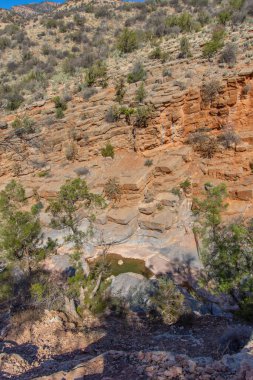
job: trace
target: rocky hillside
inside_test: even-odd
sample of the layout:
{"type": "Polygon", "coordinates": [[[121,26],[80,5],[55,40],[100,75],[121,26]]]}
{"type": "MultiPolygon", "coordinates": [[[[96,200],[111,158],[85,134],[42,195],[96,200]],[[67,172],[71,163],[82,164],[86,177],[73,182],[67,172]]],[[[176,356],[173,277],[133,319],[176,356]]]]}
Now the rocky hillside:
{"type": "MultiPolygon", "coordinates": [[[[222,221],[229,223],[241,221],[246,224],[253,216],[253,9],[251,1],[236,0],[150,1],[143,3],[126,3],[114,0],[88,1],[70,0],[60,6],[48,1],[42,4],[14,8],[0,13],[0,49],[2,58],[0,68],[0,191],[13,179],[25,188],[26,196],[25,210],[35,203],[40,205],[40,221],[43,233],[43,242],[57,240],[57,246],[43,262],[43,269],[58,275],[69,268],[73,255],[73,244],[66,240],[69,231],[53,227],[48,207],[66,181],[78,178],[85,180],[91,192],[105,198],[106,207],[93,209],[93,235],[82,244],[82,260],[92,260],[106,248],[106,253],[121,255],[122,259],[141,259],[154,275],[173,273],[178,286],[197,289],[182,272],[191,267],[195,274],[202,268],[203,264],[199,257],[199,243],[194,227],[196,219],[193,209],[194,198],[201,197],[206,188],[224,183],[227,190],[226,198],[227,208],[223,210],[222,221]]],[[[85,372],[83,364],[68,375],[62,372],[53,376],[45,370],[48,379],[75,378],[75,376],[98,375],[90,378],[130,378],[117,376],[125,365],[124,372],[133,371],[132,379],[251,379],[253,375],[246,367],[253,364],[241,365],[251,348],[246,347],[241,355],[237,353],[242,347],[225,354],[238,356],[223,359],[221,354],[216,357],[214,353],[220,343],[213,338],[214,347],[201,358],[197,348],[208,344],[197,335],[185,334],[197,349],[192,360],[190,349],[184,350],[179,343],[175,348],[155,344],[152,333],[145,347],[130,348],[126,354],[124,346],[98,349],[98,355],[87,356],[88,368],[103,367],[107,359],[114,372],[85,372]],[[226,364],[230,361],[241,362],[234,367],[226,364]]],[[[43,365],[43,353],[36,364],[29,356],[21,358],[20,372],[12,371],[12,358],[3,356],[3,374],[9,378],[29,379],[42,374],[33,372],[34,368],[43,365]]],[[[232,306],[227,308],[223,298],[203,297],[197,301],[209,300],[207,314],[231,317],[232,306]]],[[[19,340],[14,328],[5,338],[17,342],[17,346],[31,344],[42,348],[43,342],[35,342],[28,336],[19,340]]],[[[62,314],[51,318],[61,325],[61,343],[65,338],[62,331],[78,336],[76,326],[65,328],[62,314]]],[[[87,210],[82,208],[78,210],[78,227],[83,234],[87,229],[87,210]]],[[[70,355],[66,371],[83,362],[81,356],[70,365],[70,355]]],[[[85,348],[81,346],[63,350],[56,355],[85,348]]],[[[53,344],[45,359],[49,361],[55,348],[53,344]]],[[[62,366],[57,367],[53,358],[54,372],[65,370],[62,366]]],[[[176,327],[176,332],[184,342],[180,332],[180,327],[176,327]]],[[[203,335],[209,331],[206,323],[203,335]]]]}
{"type": "MultiPolygon", "coordinates": [[[[253,72],[251,59],[253,35],[250,17],[235,26],[229,23],[225,26],[224,49],[233,42],[237,49],[235,62],[220,62],[220,53],[208,59],[202,57],[203,45],[210,40],[214,26],[209,24],[181,34],[178,26],[160,38],[155,19],[163,18],[161,11],[170,15],[173,11],[165,6],[152,10],[149,5],[114,4],[87,12],[85,6],[78,11],[78,16],[72,8],[76,3],[69,2],[51,17],[20,21],[20,31],[11,31],[11,24],[4,24],[2,31],[3,35],[14,32],[12,46],[6,47],[3,52],[6,68],[3,74],[6,100],[2,98],[1,134],[3,141],[15,140],[17,150],[3,150],[1,158],[2,163],[0,172],[2,188],[13,177],[21,180],[31,197],[36,193],[43,202],[53,197],[65,180],[81,174],[95,192],[103,193],[105,184],[114,178],[119,182],[122,195],[116,203],[112,200],[105,213],[97,217],[98,229],[103,231],[104,239],[109,242],[122,243],[116,250],[122,254],[133,251],[133,255],[152,259],[153,255],[164,253],[160,258],[189,254],[196,258],[195,245],[190,226],[192,222],[190,214],[192,195],[200,193],[204,183],[209,182],[216,184],[226,182],[229,193],[227,216],[252,217],[252,80],[253,72]],[[139,35],[142,25],[155,34],[154,40],[146,40],[140,35],[139,49],[122,55],[117,54],[115,35],[119,34],[122,23],[133,25],[139,35]],[[214,154],[196,150],[193,144],[187,143],[190,136],[199,131],[216,138],[233,134],[231,141],[220,143],[214,154]],[[138,80],[124,85],[124,97],[119,105],[116,99],[117,84],[122,78],[126,81],[134,67],[138,72],[138,65],[144,80],[144,99],[136,100],[136,93],[142,82],[138,80]],[[95,57],[106,58],[106,68],[101,69],[104,78],[97,78],[91,86],[87,84],[84,66],[94,68],[95,57]],[[15,133],[15,122],[27,119],[33,123],[31,131],[21,137],[15,133]],[[188,39],[190,53],[188,57],[180,57],[180,42],[183,37],[188,39]],[[115,150],[114,158],[102,158],[101,151],[109,142],[115,150]],[[24,34],[23,41],[30,45],[29,52],[23,53],[19,41],[15,42],[15,34],[24,34]],[[55,103],[56,96],[61,96],[66,110],[59,115],[55,103]],[[191,183],[189,187],[179,198],[180,184],[187,180],[191,183]],[[18,98],[18,110],[9,111],[13,96],[18,98]],[[12,86],[20,88],[20,94],[12,93],[12,86]],[[63,27],[72,21],[71,32],[63,27]],[[7,57],[16,57],[14,62],[7,57]],[[85,52],[89,45],[93,49],[85,52]]],[[[46,216],[43,220],[47,228],[46,216]]]]}
{"type": "Polygon", "coordinates": [[[58,4],[55,2],[46,1],[44,2],[25,5],[15,6],[12,7],[12,11],[24,17],[28,17],[35,16],[38,14],[48,13],[53,11],[57,8],[58,4]]]}

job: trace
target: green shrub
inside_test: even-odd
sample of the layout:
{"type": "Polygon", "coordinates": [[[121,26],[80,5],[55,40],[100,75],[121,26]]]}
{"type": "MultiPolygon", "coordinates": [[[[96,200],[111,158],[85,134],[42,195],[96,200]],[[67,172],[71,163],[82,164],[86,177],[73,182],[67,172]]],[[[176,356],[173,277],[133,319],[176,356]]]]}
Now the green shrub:
{"type": "Polygon", "coordinates": [[[73,19],[76,25],[80,27],[84,25],[83,24],[85,23],[85,17],[80,15],[81,14],[75,13],[73,19]]]}
{"type": "Polygon", "coordinates": [[[231,12],[228,11],[228,10],[224,10],[218,14],[218,20],[220,24],[224,25],[231,20],[231,12]]]}
{"type": "Polygon", "coordinates": [[[138,48],[138,39],[136,31],[125,28],[120,34],[117,41],[117,48],[123,53],[129,53],[133,51],[138,48]]]}
{"type": "Polygon", "coordinates": [[[103,157],[109,157],[114,158],[115,153],[114,152],[114,147],[110,144],[112,143],[108,142],[105,147],[101,149],[101,153],[103,157]]]}
{"type": "Polygon", "coordinates": [[[56,117],[57,119],[61,119],[64,118],[64,113],[62,108],[56,108],[56,117]]]}
{"type": "Polygon", "coordinates": [[[149,58],[152,59],[160,59],[163,63],[167,60],[168,56],[168,53],[162,51],[160,46],[156,46],[151,52],[149,55],[149,58]]]}
{"type": "Polygon", "coordinates": [[[144,81],[146,78],[146,72],[142,64],[143,63],[137,62],[133,67],[132,71],[129,73],[127,79],[128,83],[134,83],[140,81],[144,81]]]}
{"type": "Polygon", "coordinates": [[[187,12],[184,12],[178,15],[173,15],[169,16],[166,20],[166,26],[170,28],[173,27],[179,27],[181,31],[185,32],[189,32],[196,29],[196,23],[193,19],[192,15],[191,14],[187,12]]]}
{"type": "Polygon", "coordinates": [[[64,112],[67,108],[67,104],[66,101],[59,96],[57,96],[53,98],[53,102],[55,103],[56,113],[56,118],[61,119],[64,117],[64,112]]]}
{"type": "Polygon", "coordinates": [[[62,69],[65,74],[74,75],[74,74],[76,70],[75,62],[71,59],[70,58],[66,58],[63,63],[62,65],[62,69]]]}
{"type": "Polygon", "coordinates": [[[119,120],[120,116],[121,113],[120,108],[114,105],[115,106],[110,107],[108,111],[107,111],[105,116],[105,120],[109,123],[115,122],[119,120]]]}
{"type": "Polygon", "coordinates": [[[72,143],[68,145],[65,150],[65,156],[67,160],[72,161],[74,160],[76,154],[76,150],[74,144],[72,143]]]}
{"type": "Polygon", "coordinates": [[[18,93],[10,93],[12,94],[8,94],[7,99],[7,104],[6,108],[11,111],[13,111],[19,108],[21,104],[22,104],[24,100],[23,96],[18,93]]]}
{"type": "Polygon", "coordinates": [[[0,37],[0,50],[2,51],[11,46],[11,40],[7,37],[0,37]]]}
{"type": "Polygon", "coordinates": [[[105,63],[101,61],[99,61],[86,71],[86,85],[89,87],[93,86],[96,82],[103,87],[106,87],[107,85],[107,68],[105,63]]]}
{"type": "Polygon", "coordinates": [[[235,224],[235,223],[228,225],[222,224],[222,217],[221,213],[227,206],[224,201],[227,194],[226,187],[223,183],[217,186],[210,186],[206,189],[206,193],[204,199],[195,199],[193,209],[198,217],[197,225],[195,227],[195,232],[201,240],[200,250],[201,256],[206,272],[208,280],[212,280],[216,287],[217,291],[229,294],[236,298],[239,303],[242,312],[246,314],[253,303],[253,260],[252,251],[253,247],[252,230],[252,225],[247,223],[235,224]]]}
{"type": "Polygon", "coordinates": [[[120,103],[123,101],[124,96],[126,92],[125,83],[124,78],[121,78],[116,82],[115,87],[116,101],[120,103]]]}
{"type": "Polygon", "coordinates": [[[12,126],[15,131],[16,134],[20,135],[33,133],[34,131],[34,121],[27,116],[21,118],[18,117],[13,121],[12,126]]]}
{"type": "Polygon", "coordinates": [[[64,112],[67,108],[67,103],[59,96],[57,96],[53,98],[53,102],[55,103],[55,108],[58,109],[56,108],[61,108],[64,112]]]}
{"type": "Polygon", "coordinates": [[[137,102],[142,103],[145,98],[147,94],[144,86],[144,82],[142,82],[136,91],[136,95],[135,97],[136,101],[139,101],[137,102]]]}
{"type": "Polygon", "coordinates": [[[152,111],[150,107],[148,106],[139,106],[141,107],[137,107],[135,114],[136,120],[136,126],[142,128],[140,127],[144,127],[144,128],[148,126],[148,119],[150,118],[152,111]]]}
{"type": "Polygon", "coordinates": [[[120,111],[119,109],[120,114],[125,116],[125,120],[129,125],[130,123],[130,117],[135,114],[135,109],[131,107],[127,107],[124,106],[120,107],[120,111]]]}
{"type": "Polygon", "coordinates": [[[145,161],[144,165],[148,167],[151,167],[153,164],[153,160],[152,159],[149,159],[145,160],[145,161]]]}
{"type": "Polygon", "coordinates": [[[171,189],[171,193],[178,196],[179,198],[180,196],[180,188],[178,187],[174,187],[171,189]]]}
{"type": "Polygon", "coordinates": [[[44,22],[45,27],[48,29],[53,29],[57,28],[58,24],[57,20],[56,20],[52,18],[48,18],[50,19],[46,19],[44,22]]]}
{"type": "Polygon", "coordinates": [[[203,55],[205,58],[209,58],[213,56],[216,52],[222,48],[224,44],[225,31],[221,28],[218,28],[213,32],[211,40],[204,45],[203,51],[203,55]]]}
{"type": "Polygon", "coordinates": [[[45,294],[47,290],[45,285],[40,283],[35,283],[31,285],[31,289],[30,290],[32,298],[34,299],[36,303],[41,303],[43,300],[45,296],[45,294]]]}
{"type": "Polygon", "coordinates": [[[15,181],[12,181],[6,185],[5,189],[0,192],[0,247],[3,259],[9,262],[20,262],[24,267],[27,274],[30,274],[36,265],[36,257],[39,251],[38,245],[42,238],[40,222],[37,215],[35,215],[30,211],[23,211],[23,208],[25,200],[25,192],[23,187],[15,181]]]}
{"type": "Polygon", "coordinates": [[[235,10],[240,10],[243,6],[245,2],[245,0],[230,0],[229,4],[232,9],[235,10]]]}
{"type": "Polygon", "coordinates": [[[188,38],[184,36],[184,38],[183,36],[180,42],[180,51],[179,58],[187,58],[191,57],[190,44],[188,38]]]}
{"type": "Polygon", "coordinates": [[[162,74],[164,78],[165,77],[172,77],[172,73],[171,69],[164,69],[162,74]]]}
{"type": "Polygon", "coordinates": [[[205,12],[206,11],[201,11],[198,15],[198,22],[203,26],[209,23],[210,21],[210,17],[209,13],[205,12]]]}
{"type": "Polygon", "coordinates": [[[180,188],[181,188],[185,191],[191,187],[191,183],[189,179],[186,179],[186,180],[180,183],[180,188]]]}
{"type": "Polygon", "coordinates": [[[165,277],[160,277],[158,280],[158,284],[157,289],[154,295],[151,300],[155,308],[159,315],[162,319],[165,324],[174,324],[186,313],[186,309],[184,303],[184,298],[183,294],[179,291],[171,280],[165,277]]]}

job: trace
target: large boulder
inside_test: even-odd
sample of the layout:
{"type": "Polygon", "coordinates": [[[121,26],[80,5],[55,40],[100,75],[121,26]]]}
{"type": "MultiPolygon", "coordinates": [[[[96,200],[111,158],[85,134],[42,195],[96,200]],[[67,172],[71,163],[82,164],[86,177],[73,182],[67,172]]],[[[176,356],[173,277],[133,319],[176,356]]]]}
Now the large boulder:
{"type": "Polygon", "coordinates": [[[109,293],[112,298],[116,298],[125,303],[132,309],[145,309],[147,305],[148,301],[154,290],[154,286],[152,282],[140,274],[130,272],[128,273],[123,273],[113,278],[112,282],[109,288],[109,293]]]}
{"type": "Polygon", "coordinates": [[[108,220],[118,224],[126,225],[138,215],[138,210],[134,208],[126,207],[125,208],[113,209],[108,213],[108,220]]]}
{"type": "Polygon", "coordinates": [[[139,219],[139,225],[141,229],[146,229],[155,230],[161,232],[163,232],[171,228],[174,220],[174,216],[172,212],[167,209],[165,209],[152,216],[146,215],[142,215],[139,219]]]}

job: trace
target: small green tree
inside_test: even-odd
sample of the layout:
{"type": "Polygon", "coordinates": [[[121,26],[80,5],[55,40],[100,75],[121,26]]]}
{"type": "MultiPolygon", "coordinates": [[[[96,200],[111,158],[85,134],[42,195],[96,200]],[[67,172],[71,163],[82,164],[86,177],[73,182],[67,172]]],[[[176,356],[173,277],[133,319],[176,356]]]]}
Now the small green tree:
{"type": "Polygon", "coordinates": [[[224,45],[224,42],[225,32],[223,28],[218,28],[213,31],[213,32],[211,40],[206,43],[205,44],[203,48],[203,56],[206,58],[210,58],[215,55],[217,51],[221,49],[224,45]]]}
{"type": "Polygon", "coordinates": [[[107,85],[107,68],[106,64],[102,61],[98,61],[91,67],[87,70],[85,79],[86,81],[86,85],[89,87],[93,86],[97,81],[102,87],[106,87],[107,85]]]}
{"type": "MultiPolygon", "coordinates": [[[[74,244],[77,250],[81,249],[84,240],[91,232],[91,224],[85,233],[79,229],[80,218],[77,211],[84,207],[87,211],[91,211],[91,208],[97,206],[101,207],[105,204],[102,196],[93,193],[89,191],[86,181],[79,178],[67,181],[61,188],[56,198],[50,202],[48,209],[52,216],[51,224],[53,228],[63,229],[67,228],[70,232],[66,237],[66,241],[75,243],[74,244]]],[[[92,214],[88,216],[91,223],[93,219],[93,215],[92,214]]]]}
{"type": "Polygon", "coordinates": [[[123,101],[124,96],[126,92],[125,83],[124,78],[120,78],[116,83],[115,86],[115,90],[116,100],[119,104],[120,103],[123,101]]]}
{"type": "Polygon", "coordinates": [[[41,228],[37,210],[32,208],[31,211],[23,211],[22,208],[25,202],[25,192],[23,187],[14,180],[10,182],[0,194],[0,248],[2,251],[3,259],[8,262],[15,261],[20,261],[23,265],[25,270],[30,273],[40,256],[41,251],[38,246],[42,238],[41,228]]]}
{"type": "Polygon", "coordinates": [[[137,102],[142,103],[145,98],[147,94],[144,86],[144,82],[142,82],[136,91],[136,97],[135,97],[137,102]]]}
{"type": "Polygon", "coordinates": [[[152,110],[150,106],[142,105],[144,106],[137,107],[136,111],[135,112],[135,123],[137,127],[142,128],[146,128],[148,125],[148,121],[152,113],[152,110]]]}
{"type": "Polygon", "coordinates": [[[193,202],[193,210],[196,215],[198,215],[198,226],[195,230],[199,233],[201,237],[207,237],[207,245],[210,238],[214,240],[216,235],[217,228],[221,222],[221,212],[226,209],[227,205],[224,203],[224,199],[227,194],[226,187],[223,183],[216,186],[212,186],[211,184],[206,184],[206,195],[204,199],[195,198],[193,202]]]}
{"type": "Polygon", "coordinates": [[[198,217],[197,225],[195,231],[201,240],[200,254],[204,265],[208,280],[213,280],[217,291],[228,293],[234,297],[240,306],[242,315],[252,319],[253,294],[253,247],[252,224],[248,225],[244,223],[238,224],[233,223],[229,225],[222,224],[221,215],[222,211],[226,209],[226,204],[223,202],[226,195],[226,188],[224,183],[214,187],[210,184],[206,184],[206,197],[202,200],[194,199],[194,210],[198,217]]]}

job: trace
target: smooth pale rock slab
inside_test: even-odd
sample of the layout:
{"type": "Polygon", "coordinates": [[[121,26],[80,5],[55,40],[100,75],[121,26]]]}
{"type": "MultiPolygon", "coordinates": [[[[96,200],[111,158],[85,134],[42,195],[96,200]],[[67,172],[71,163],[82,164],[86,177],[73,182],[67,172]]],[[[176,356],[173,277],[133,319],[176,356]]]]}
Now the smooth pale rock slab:
{"type": "Polygon", "coordinates": [[[124,207],[126,208],[113,209],[112,208],[108,214],[108,220],[118,224],[126,225],[135,218],[137,217],[138,213],[138,209],[136,208],[124,207]]]}
{"type": "Polygon", "coordinates": [[[163,232],[168,229],[170,229],[173,224],[174,217],[172,213],[168,210],[163,210],[158,213],[149,217],[150,216],[144,215],[139,219],[139,226],[143,229],[147,229],[156,230],[162,232],[163,232]]]}
{"type": "Polygon", "coordinates": [[[166,174],[170,174],[182,165],[182,157],[178,156],[180,157],[173,156],[175,157],[165,157],[163,158],[157,163],[155,168],[157,172],[161,172],[166,174]]]}
{"type": "Polygon", "coordinates": [[[54,255],[47,259],[46,258],[45,264],[45,268],[50,271],[55,272],[63,272],[67,271],[70,267],[72,267],[70,256],[65,254],[66,255],[54,255]]]}
{"type": "Polygon", "coordinates": [[[164,192],[159,194],[158,194],[156,198],[162,205],[167,206],[175,207],[178,203],[179,201],[179,197],[176,195],[170,192],[164,192]]]}
{"type": "Polygon", "coordinates": [[[136,229],[136,224],[138,224],[134,221],[126,225],[113,223],[114,222],[109,222],[104,225],[101,225],[96,235],[95,233],[94,239],[99,241],[100,238],[100,241],[102,236],[102,238],[104,243],[109,244],[120,243],[125,241],[131,237],[135,231],[136,229]]]}
{"type": "Polygon", "coordinates": [[[150,215],[155,212],[156,208],[156,202],[151,202],[149,203],[141,203],[139,206],[139,212],[147,215],[150,215]]]}

